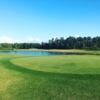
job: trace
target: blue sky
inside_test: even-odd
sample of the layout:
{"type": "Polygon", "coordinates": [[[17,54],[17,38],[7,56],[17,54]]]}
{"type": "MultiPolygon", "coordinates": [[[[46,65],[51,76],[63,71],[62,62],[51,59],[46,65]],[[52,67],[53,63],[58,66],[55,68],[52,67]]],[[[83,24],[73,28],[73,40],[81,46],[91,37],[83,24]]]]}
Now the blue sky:
{"type": "Polygon", "coordinates": [[[37,42],[46,41],[54,37],[62,37],[66,38],[70,36],[80,36],[84,37],[85,36],[89,36],[93,37],[96,36],[100,36],[100,0],[0,0],[0,42],[37,42]]]}

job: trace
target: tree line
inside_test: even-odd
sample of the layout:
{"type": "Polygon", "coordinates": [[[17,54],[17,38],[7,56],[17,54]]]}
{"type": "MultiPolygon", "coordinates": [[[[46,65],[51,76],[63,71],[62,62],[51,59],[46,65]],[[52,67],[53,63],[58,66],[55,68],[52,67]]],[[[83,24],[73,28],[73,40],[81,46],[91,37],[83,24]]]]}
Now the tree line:
{"type": "Polygon", "coordinates": [[[0,43],[0,49],[4,49],[2,50],[7,49],[7,50],[9,49],[13,49],[11,50],[16,49],[29,49],[33,48],[42,49],[83,49],[96,50],[100,50],[100,38],[99,36],[91,38],[92,37],[78,37],[76,38],[71,36],[65,39],[63,37],[59,38],[53,38],[48,41],[49,42],[35,43],[13,43],[15,44],[11,43],[0,43]]]}

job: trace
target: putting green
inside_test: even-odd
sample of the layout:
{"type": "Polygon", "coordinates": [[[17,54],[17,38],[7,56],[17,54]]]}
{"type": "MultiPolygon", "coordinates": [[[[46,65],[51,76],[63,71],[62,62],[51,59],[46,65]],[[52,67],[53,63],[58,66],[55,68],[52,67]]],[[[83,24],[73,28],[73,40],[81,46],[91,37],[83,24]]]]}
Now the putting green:
{"type": "Polygon", "coordinates": [[[68,55],[64,56],[47,56],[43,57],[45,56],[41,57],[29,57],[14,59],[10,61],[14,64],[28,69],[41,71],[46,72],[61,73],[77,74],[100,74],[100,56],[88,55],[68,55]]]}

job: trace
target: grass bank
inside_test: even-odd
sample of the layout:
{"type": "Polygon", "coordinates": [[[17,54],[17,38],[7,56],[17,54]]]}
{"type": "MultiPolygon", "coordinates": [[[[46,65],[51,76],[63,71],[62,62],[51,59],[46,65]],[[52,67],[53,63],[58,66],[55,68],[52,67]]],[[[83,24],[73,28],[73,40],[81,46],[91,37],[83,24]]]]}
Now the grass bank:
{"type": "Polygon", "coordinates": [[[100,57],[95,55],[75,55],[57,56],[53,56],[33,57],[16,55],[8,55],[0,54],[0,100],[99,100],[100,98],[100,57]]]}

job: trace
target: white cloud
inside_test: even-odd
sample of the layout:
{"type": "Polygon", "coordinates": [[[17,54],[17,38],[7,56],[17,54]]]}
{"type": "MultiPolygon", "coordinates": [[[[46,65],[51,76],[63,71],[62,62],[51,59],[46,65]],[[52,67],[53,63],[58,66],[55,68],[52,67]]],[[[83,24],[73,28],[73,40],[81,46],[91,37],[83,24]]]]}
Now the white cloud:
{"type": "Polygon", "coordinates": [[[76,39],[77,38],[81,36],[78,34],[75,35],[76,39]]]}
{"type": "Polygon", "coordinates": [[[35,38],[29,37],[25,39],[12,39],[12,38],[5,35],[1,35],[3,36],[0,36],[0,43],[21,43],[25,42],[32,43],[30,42],[37,43],[41,43],[42,42],[39,38],[35,38]]]}
{"type": "Polygon", "coordinates": [[[27,42],[33,42],[38,43],[42,42],[39,38],[35,38],[29,37],[24,40],[27,42]]]}
{"type": "Polygon", "coordinates": [[[35,40],[31,37],[27,38],[28,41],[32,41],[35,40]]]}
{"type": "Polygon", "coordinates": [[[43,42],[38,38],[34,38],[34,41],[39,42],[43,42]]]}
{"type": "Polygon", "coordinates": [[[13,43],[15,41],[11,40],[13,39],[7,36],[3,35],[4,36],[0,36],[0,43],[13,43]]]}
{"type": "Polygon", "coordinates": [[[19,43],[22,42],[18,39],[15,39],[15,40],[10,37],[6,36],[7,35],[3,35],[1,36],[0,37],[0,43],[19,43]]]}
{"type": "Polygon", "coordinates": [[[18,39],[13,42],[14,43],[20,43],[22,42],[18,39]]]}

